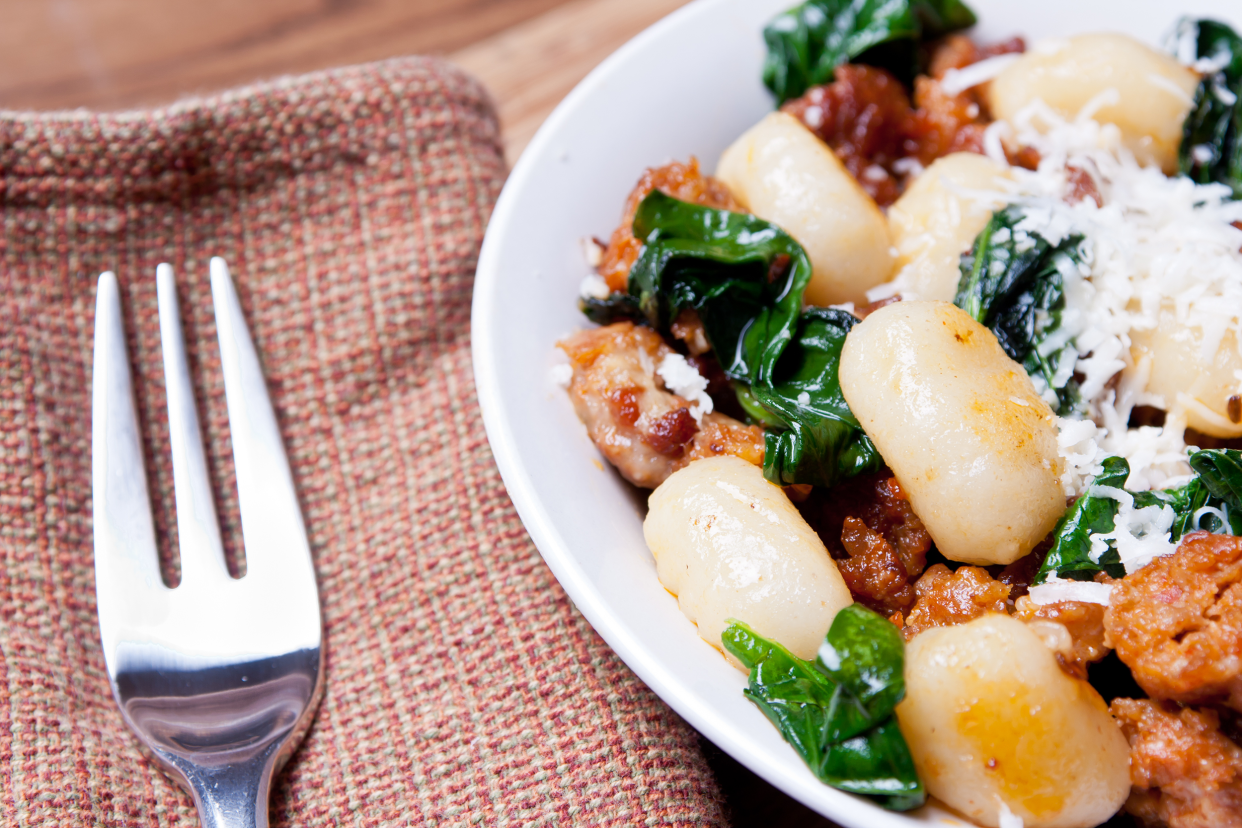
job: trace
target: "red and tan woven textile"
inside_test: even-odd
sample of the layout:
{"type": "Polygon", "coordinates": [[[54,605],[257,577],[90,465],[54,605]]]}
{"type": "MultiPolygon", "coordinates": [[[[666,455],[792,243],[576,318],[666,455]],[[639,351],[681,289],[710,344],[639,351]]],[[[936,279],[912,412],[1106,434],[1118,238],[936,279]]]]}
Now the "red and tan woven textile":
{"type": "Polygon", "coordinates": [[[176,545],[154,277],[157,262],[174,264],[225,541],[236,557],[240,536],[207,270],[210,255],[227,258],[268,375],[312,541],[326,626],[326,694],[308,738],[278,781],[271,813],[275,826],[495,825],[718,825],[724,822],[722,801],[692,732],[625,668],[575,611],[543,565],[511,506],[489,452],[472,385],[468,327],[473,271],[485,224],[505,173],[494,113],[477,84],[440,61],[404,59],[281,81],[147,113],[0,116],[0,826],[194,826],[192,801],[139,752],[111,697],[98,640],[91,549],[90,390],[95,280],[107,268],[119,274],[162,552],[172,562],[176,545]]]}

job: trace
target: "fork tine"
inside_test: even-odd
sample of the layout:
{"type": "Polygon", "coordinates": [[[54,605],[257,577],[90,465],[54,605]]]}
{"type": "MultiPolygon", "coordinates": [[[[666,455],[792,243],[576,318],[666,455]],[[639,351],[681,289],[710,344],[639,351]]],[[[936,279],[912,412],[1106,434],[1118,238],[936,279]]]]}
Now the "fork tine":
{"type": "Polygon", "coordinates": [[[111,272],[104,272],[98,279],[92,381],[92,475],[94,552],[101,631],[108,659],[113,658],[112,635],[127,597],[138,597],[145,591],[165,591],[159,570],[158,555],[122,319],[117,277],[111,272]]]}
{"type": "Polygon", "coordinates": [[[168,411],[182,583],[193,582],[198,578],[228,576],[207,467],[186,354],[172,266],[162,263],[157,266],[156,277],[161,339],[168,411]]]}
{"type": "Polygon", "coordinates": [[[225,260],[213,256],[210,265],[212,289],[233,448],[248,577],[254,576],[304,579],[308,574],[313,582],[308,541],[284,447],[263,375],[225,260]]]}

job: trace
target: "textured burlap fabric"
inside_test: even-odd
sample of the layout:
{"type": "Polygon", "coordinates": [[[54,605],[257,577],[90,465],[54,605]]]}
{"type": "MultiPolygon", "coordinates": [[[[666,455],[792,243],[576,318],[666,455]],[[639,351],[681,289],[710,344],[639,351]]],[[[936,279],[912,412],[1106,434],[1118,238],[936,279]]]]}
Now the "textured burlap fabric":
{"type": "Polygon", "coordinates": [[[118,273],[162,551],[175,573],[176,535],[153,269],[162,260],[174,264],[219,511],[231,556],[240,548],[240,531],[207,271],[210,255],[227,258],[265,367],[308,525],[326,623],[326,695],[307,739],[277,782],[272,811],[274,825],[722,825],[722,802],[692,733],[625,668],[575,611],[539,558],[511,506],[489,452],[472,385],[468,329],[473,270],[487,218],[505,173],[494,115],[480,87],[442,62],[406,59],[291,79],[143,114],[0,115],[0,661],[0,825],[197,825],[190,799],[142,755],[113,703],[98,641],[91,548],[90,391],[95,281],[102,269],[118,273]]]}

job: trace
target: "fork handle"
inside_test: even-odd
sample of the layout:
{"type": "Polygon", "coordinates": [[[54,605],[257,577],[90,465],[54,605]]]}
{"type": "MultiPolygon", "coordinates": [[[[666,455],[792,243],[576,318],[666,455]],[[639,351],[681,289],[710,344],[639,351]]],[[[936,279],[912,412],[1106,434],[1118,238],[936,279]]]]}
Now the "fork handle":
{"type": "Polygon", "coordinates": [[[242,761],[210,766],[182,761],[174,763],[188,785],[199,813],[202,828],[268,828],[268,801],[279,745],[271,744],[267,750],[253,755],[242,761]]]}

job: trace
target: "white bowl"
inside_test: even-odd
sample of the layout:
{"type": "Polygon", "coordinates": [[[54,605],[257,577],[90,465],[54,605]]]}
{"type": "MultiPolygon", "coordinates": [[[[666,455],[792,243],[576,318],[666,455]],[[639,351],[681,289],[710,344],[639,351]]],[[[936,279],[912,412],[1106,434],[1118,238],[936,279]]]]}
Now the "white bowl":
{"type": "MultiPolygon", "coordinates": [[[[489,439],[508,492],[543,557],[579,610],[633,671],[698,731],[776,787],[848,828],[886,828],[942,821],[948,814],[934,805],[906,815],[890,812],[820,783],[757,708],[741,695],[746,678],[703,640],[658,581],[641,530],[646,503],[602,459],[574,414],[566,394],[550,377],[551,365],[564,361],[553,345],[561,336],[589,324],[576,308],[579,284],[588,273],[580,241],[589,236],[607,237],[619,221],[623,201],[644,168],[696,155],[709,173],[726,145],[774,107],[760,80],[763,24],[793,3],[789,0],[696,0],[645,31],[601,64],[555,110],[521,157],[504,188],[488,227],[477,271],[472,317],[473,359],[478,395],[489,439]]],[[[1042,0],[1038,3],[968,0],[981,21],[970,34],[985,44],[1022,34],[1028,41],[1089,31],[1122,31],[1158,45],[1177,17],[1167,0],[1042,0]]],[[[1196,0],[1179,5],[1186,14],[1238,19],[1232,0],[1196,0]]]]}

